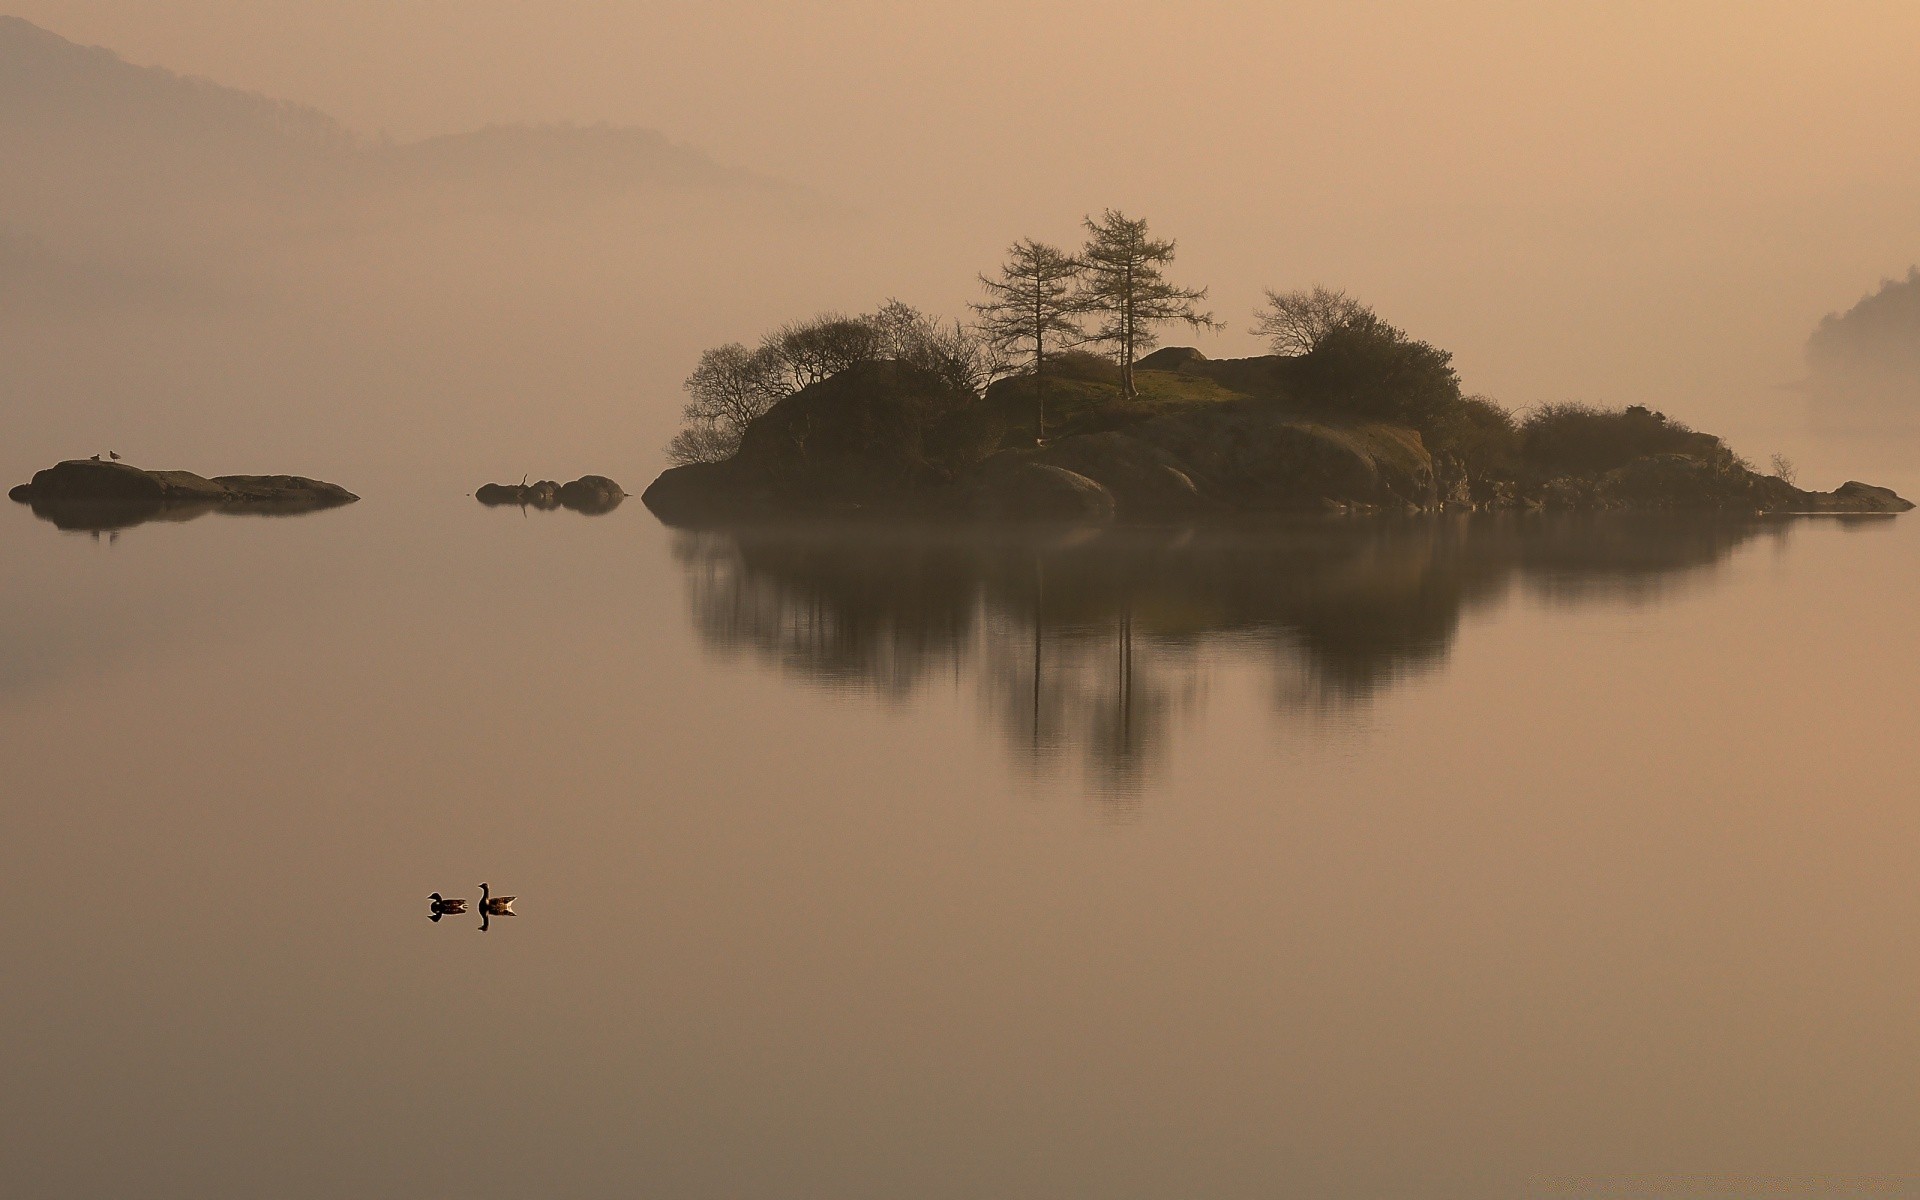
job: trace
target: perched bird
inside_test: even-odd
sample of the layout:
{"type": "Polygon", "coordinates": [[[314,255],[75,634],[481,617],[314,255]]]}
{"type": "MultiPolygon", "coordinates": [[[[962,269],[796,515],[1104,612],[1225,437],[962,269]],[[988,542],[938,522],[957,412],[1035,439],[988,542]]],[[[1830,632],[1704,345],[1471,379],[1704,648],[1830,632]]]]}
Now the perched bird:
{"type": "Polygon", "coordinates": [[[467,900],[463,898],[443,898],[439,892],[430,893],[430,910],[435,917],[466,912],[467,900]]]}
{"type": "Polygon", "coordinates": [[[109,453],[109,458],[114,461],[118,461],[122,458],[118,453],[110,450],[109,453]]]}
{"type": "Polygon", "coordinates": [[[89,457],[91,461],[101,461],[101,456],[97,453],[89,457]]]}
{"type": "Polygon", "coordinates": [[[517,896],[490,897],[488,884],[483,882],[479,885],[482,891],[481,910],[484,914],[499,916],[513,916],[512,904],[517,896]]]}

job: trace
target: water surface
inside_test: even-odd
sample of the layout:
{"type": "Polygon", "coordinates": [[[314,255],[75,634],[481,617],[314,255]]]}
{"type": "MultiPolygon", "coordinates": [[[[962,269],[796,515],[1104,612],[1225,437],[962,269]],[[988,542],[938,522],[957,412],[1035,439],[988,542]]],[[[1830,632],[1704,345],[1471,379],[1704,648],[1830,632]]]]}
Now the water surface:
{"type": "Polygon", "coordinates": [[[1120,1196],[1728,1194],[1727,1180],[1789,1181],[1803,1194],[1911,1194],[1920,1175],[1920,829],[1910,736],[1920,524],[1915,519],[1746,523],[1524,518],[1354,522],[1026,536],[896,529],[672,533],[633,503],[601,518],[482,509],[464,496],[401,495],[292,520],[210,516],[89,536],[0,510],[0,870],[7,892],[0,1152],[11,1196],[1120,1196]],[[513,921],[426,920],[429,890],[477,899],[479,880],[520,896],[513,921]]]}

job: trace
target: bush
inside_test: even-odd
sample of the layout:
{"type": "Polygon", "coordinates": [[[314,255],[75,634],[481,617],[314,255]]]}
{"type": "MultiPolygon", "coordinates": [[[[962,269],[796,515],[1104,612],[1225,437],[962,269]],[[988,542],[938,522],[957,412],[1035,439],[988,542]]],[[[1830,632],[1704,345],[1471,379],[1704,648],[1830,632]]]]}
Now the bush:
{"type": "Polygon", "coordinates": [[[1088,351],[1076,349],[1058,352],[1047,358],[1047,374],[1053,378],[1118,386],[1120,382],[1120,369],[1109,357],[1088,351]]]}
{"type": "Polygon", "coordinates": [[[1518,464],[1521,453],[1521,438],[1518,423],[1510,412],[1491,399],[1481,396],[1464,397],[1429,425],[1425,439],[1431,452],[1451,454],[1474,478],[1511,477],[1518,464]]]}
{"type": "Polygon", "coordinates": [[[1439,427],[1458,412],[1462,397],[1450,353],[1415,339],[1369,313],[1326,331],[1312,351],[1298,359],[1291,373],[1297,400],[1348,415],[1408,424],[1425,432],[1439,427]]]}
{"type": "Polygon", "coordinates": [[[1718,466],[1734,466],[1736,458],[1718,438],[1698,431],[1638,404],[1621,410],[1605,410],[1578,403],[1544,405],[1527,416],[1520,426],[1521,451],[1528,464],[1547,473],[1596,476],[1652,455],[1678,454],[1718,466]]]}

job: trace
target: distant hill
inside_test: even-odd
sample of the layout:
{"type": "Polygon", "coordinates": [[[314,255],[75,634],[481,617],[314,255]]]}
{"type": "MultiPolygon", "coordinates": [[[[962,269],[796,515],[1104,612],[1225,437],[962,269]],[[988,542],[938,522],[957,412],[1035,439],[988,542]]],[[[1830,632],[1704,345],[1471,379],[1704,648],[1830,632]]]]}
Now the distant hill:
{"type": "Polygon", "coordinates": [[[1825,316],[1809,338],[1806,349],[1809,372],[1808,391],[1813,400],[1815,417],[1824,425],[1843,429],[1920,431],[1920,267],[1914,267],[1902,279],[1889,279],[1846,311],[1825,316]]]}
{"type": "Polygon", "coordinates": [[[500,126],[399,145],[365,139],[316,109],[122,60],[109,50],[78,45],[18,18],[0,16],[0,153],[9,181],[0,191],[0,225],[59,242],[63,231],[159,232],[180,222],[299,221],[319,210],[333,220],[361,208],[382,221],[395,215],[383,205],[432,193],[438,206],[488,207],[502,201],[564,208],[585,199],[709,190],[779,203],[805,199],[799,189],[723,164],[654,130],[600,126],[500,126]]]}
{"type": "Polygon", "coordinates": [[[1822,320],[1808,341],[1809,366],[1818,374],[1852,373],[1864,369],[1879,372],[1891,370],[1907,373],[1920,380],[1920,267],[1912,267],[1904,279],[1889,279],[1846,312],[1830,314],[1822,320]]]}

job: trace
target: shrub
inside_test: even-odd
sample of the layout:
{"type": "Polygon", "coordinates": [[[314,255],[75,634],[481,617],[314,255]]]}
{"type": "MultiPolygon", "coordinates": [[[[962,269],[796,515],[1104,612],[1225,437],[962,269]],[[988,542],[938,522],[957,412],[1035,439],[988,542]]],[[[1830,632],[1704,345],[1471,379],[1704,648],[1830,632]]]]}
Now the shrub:
{"type": "Polygon", "coordinates": [[[1520,426],[1521,450],[1528,464],[1549,473],[1596,476],[1651,455],[1678,454],[1716,465],[1733,465],[1736,459],[1718,438],[1698,431],[1638,404],[1621,410],[1606,410],[1578,403],[1547,404],[1529,413],[1520,426]]]}
{"type": "Polygon", "coordinates": [[[1059,352],[1048,357],[1047,374],[1053,378],[1119,386],[1121,369],[1109,357],[1081,349],[1073,349],[1059,352]]]}
{"type": "Polygon", "coordinates": [[[1439,427],[1461,404],[1460,386],[1449,353],[1412,337],[1369,313],[1326,331],[1312,351],[1300,358],[1291,373],[1298,399],[1310,405],[1333,410],[1342,414],[1405,423],[1425,431],[1439,427]]]}
{"type": "Polygon", "coordinates": [[[1512,413],[1491,399],[1483,396],[1464,397],[1436,418],[1425,431],[1428,448],[1435,453],[1451,454],[1473,478],[1511,477],[1520,459],[1521,441],[1519,426],[1512,413]]]}

